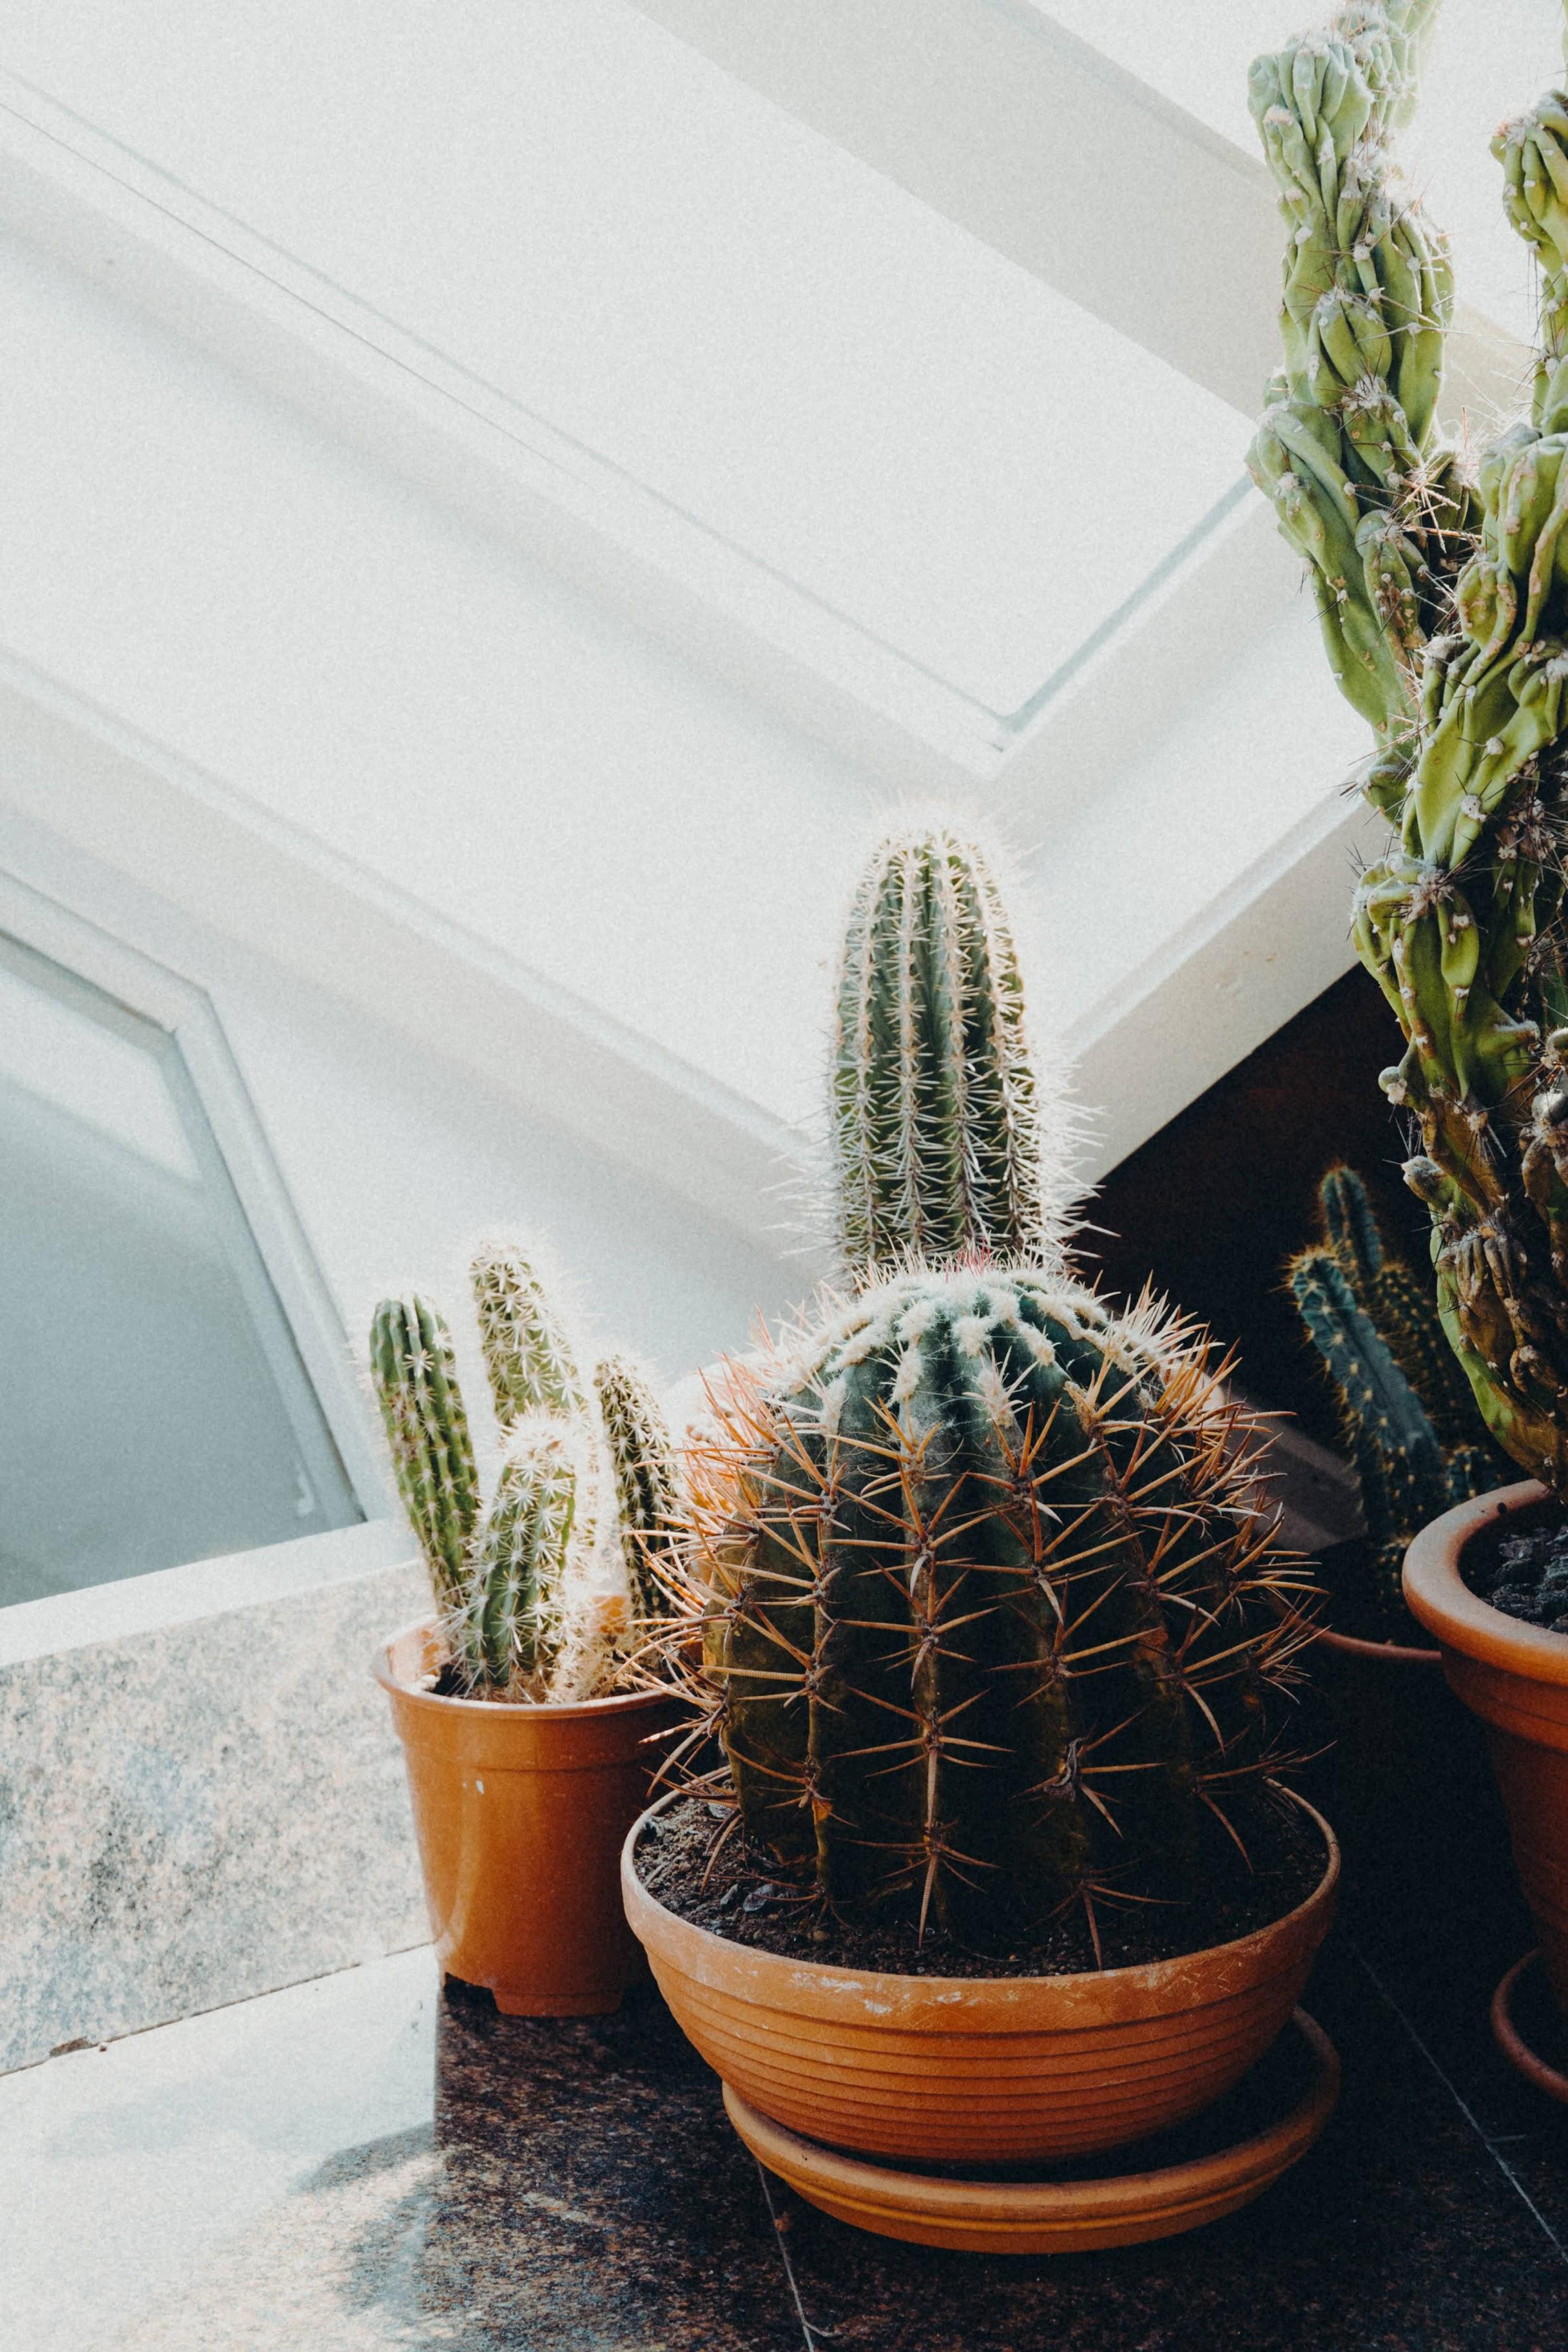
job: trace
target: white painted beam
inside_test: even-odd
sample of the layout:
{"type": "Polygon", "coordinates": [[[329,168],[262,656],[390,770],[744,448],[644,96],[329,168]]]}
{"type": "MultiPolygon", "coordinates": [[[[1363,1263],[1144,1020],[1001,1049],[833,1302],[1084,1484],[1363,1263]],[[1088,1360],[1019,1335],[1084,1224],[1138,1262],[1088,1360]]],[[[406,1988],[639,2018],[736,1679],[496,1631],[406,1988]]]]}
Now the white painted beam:
{"type": "MultiPolygon", "coordinates": [[[[1247,415],[1278,364],[1281,233],[1269,179],[1262,163],[1023,0],[633,0],[633,5],[740,79],[1247,415]]],[[[1513,402],[1520,383],[1519,346],[1473,312],[1462,310],[1452,353],[1453,404],[1513,402]]]]}

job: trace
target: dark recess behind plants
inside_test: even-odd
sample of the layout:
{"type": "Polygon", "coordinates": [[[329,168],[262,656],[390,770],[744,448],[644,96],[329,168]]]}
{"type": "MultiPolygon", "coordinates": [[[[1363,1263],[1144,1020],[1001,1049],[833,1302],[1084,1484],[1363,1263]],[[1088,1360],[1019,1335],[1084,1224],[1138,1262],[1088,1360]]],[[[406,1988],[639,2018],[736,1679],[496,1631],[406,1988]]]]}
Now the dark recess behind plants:
{"type": "Polygon", "coordinates": [[[1399,1031],[1373,981],[1358,967],[1342,977],[1110,1173],[1089,1205],[1082,1253],[1112,1292],[1134,1296],[1146,1277],[1211,1327],[1217,1340],[1240,1346],[1242,1384],[1258,1403],[1294,1412],[1313,1436],[1336,1443],[1334,1406],[1281,1280],[1285,1261],[1316,1234],[1314,1191],[1322,1170],[1341,1158],[1364,1174],[1385,1235],[1420,1272],[1427,1265],[1426,1214],[1399,1177],[1406,1150],[1398,1123],[1377,1086],[1378,1073],[1399,1056],[1399,1031]]]}

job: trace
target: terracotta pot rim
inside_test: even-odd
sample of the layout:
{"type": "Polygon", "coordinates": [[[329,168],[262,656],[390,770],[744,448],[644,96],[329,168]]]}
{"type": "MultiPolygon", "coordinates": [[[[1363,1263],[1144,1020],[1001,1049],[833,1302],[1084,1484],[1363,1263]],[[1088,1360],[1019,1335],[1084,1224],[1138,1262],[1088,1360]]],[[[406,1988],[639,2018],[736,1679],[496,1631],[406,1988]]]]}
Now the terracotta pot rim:
{"type": "Polygon", "coordinates": [[[1403,1589],[1413,1614],[1448,1650],[1535,1683],[1568,1686],[1568,1636],[1526,1623],[1497,1609],[1475,1593],[1463,1580],[1459,1564],[1467,1543],[1491,1520],[1552,1499],[1550,1489],[1531,1479],[1479,1496],[1450,1508],[1419,1531],[1405,1555],[1403,1589]]]}
{"type": "Polygon", "coordinates": [[[1318,1629],[1313,1646],[1319,1643],[1337,1654],[1394,1665],[1415,1665],[1436,1668],[1441,1665],[1441,1651],[1437,1648],[1370,1640],[1348,1634],[1325,1624],[1318,1629]]]}
{"type": "Polygon", "coordinates": [[[666,1691],[637,1691],[572,1702],[473,1699],[421,1690],[395,1673],[391,1662],[394,1646],[413,1635],[435,1633],[438,1622],[435,1617],[414,1620],[383,1641],[372,1662],[372,1674],[384,1689],[416,1708],[468,1714],[494,1721],[516,1717],[534,1719],[546,1715],[553,1721],[598,1717],[657,1706],[667,1706],[680,1695],[674,1685],[666,1691]]]}
{"type": "Polygon", "coordinates": [[[952,1978],[858,1969],[773,1953],[762,1947],[742,1945],[670,1910],[645,1885],[637,1868],[637,1850],[650,1820],[688,1793],[679,1789],[668,1791],[641,1814],[629,1831],[622,1853],[622,1877],[631,1910],[631,1895],[664,1915],[681,1930],[720,1955],[735,1955],[747,1963],[771,1963],[774,1969],[795,1975],[804,1969],[829,1987],[870,1992],[880,1987],[918,1986],[921,2000],[939,2004],[944,1997],[973,1999],[996,1988],[1059,1987],[1068,2000],[1081,1988],[1118,1988],[1153,1992],[1176,1971],[1188,1970],[1195,1960],[1239,1955],[1280,1937],[1282,1931],[1333,1901],[1341,1873],[1341,1850],[1331,1826],[1305,1798],[1289,1788],[1282,1790],[1317,1826],[1327,1848],[1324,1871],[1308,1895],[1290,1911],[1242,1937],[1163,1959],[1102,1969],[1047,1974],[952,1978]]]}

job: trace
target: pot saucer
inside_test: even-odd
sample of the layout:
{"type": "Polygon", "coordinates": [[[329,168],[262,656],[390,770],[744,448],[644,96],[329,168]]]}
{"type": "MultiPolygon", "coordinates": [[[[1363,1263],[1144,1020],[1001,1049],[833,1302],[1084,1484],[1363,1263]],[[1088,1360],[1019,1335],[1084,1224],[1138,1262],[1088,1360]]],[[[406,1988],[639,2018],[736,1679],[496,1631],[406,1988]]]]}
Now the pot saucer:
{"type": "Polygon", "coordinates": [[[1536,1948],[1510,1968],[1499,1983],[1491,2003],[1490,2017],[1492,2033],[1500,2052],[1518,2071],[1548,2096],[1568,2105],[1568,2075],[1547,2062],[1524,2040],[1513,2017],[1515,1996],[1521,1980],[1542,1956],[1536,1948]]]}
{"type": "Polygon", "coordinates": [[[1283,2114],[1235,2144],[1188,2161],[1138,2172],[1039,2180],[957,2178],[845,2155],[763,2117],[726,2083],[725,2107],[741,2138],[761,2163],[820,2210],[874,2234],[960,2251],[1031,2254],[1088,2251],[1173,2236],[1217,2220],[1256,2199],[1302,2157],[1320,2137],[1338,2099],[1341,2066],[1332,2043],[1310,2015],[1298,2007],[1291,2021],[1305,2047],[1307,2086],[1283,2114]]]}

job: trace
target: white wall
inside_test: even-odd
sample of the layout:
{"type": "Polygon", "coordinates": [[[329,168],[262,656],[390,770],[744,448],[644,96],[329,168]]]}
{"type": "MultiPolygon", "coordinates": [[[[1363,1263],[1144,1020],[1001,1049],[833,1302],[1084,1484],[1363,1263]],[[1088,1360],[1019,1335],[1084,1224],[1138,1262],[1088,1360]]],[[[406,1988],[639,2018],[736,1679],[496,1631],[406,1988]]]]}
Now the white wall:
{"type": "Polygon", "coordinates": [[[671,1379],[745,1341],[754,1311],[779,1312],[807,1284],[807,1269],[790,1255],[786,1202],[779,1201],[780,1255],[772,1255],[637,1173],[636,1136],[619,1165],[521,1103],[501,1085],[485,1090],[469,1071],[429,1053],[34,824],[0,820],[0,862],[37,888],[202,985],[212,997],[297,1210],[356,1351],[376,1298],[405,1278],[438,1285],[452,1300],[466,1240],[485,1231],[546,1241],[574,1286],[589,1337],[633,1345],[671,1379]]]}

